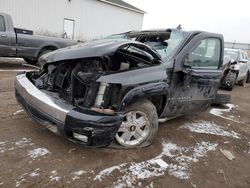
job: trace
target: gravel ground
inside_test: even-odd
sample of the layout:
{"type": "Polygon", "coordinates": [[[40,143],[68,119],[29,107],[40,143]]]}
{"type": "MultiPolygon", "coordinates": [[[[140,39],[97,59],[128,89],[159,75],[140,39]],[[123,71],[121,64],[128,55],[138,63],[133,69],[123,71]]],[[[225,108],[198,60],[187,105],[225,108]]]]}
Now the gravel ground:
{"type": "Polygon", "coordinates": [[[232,103],[223,107],[213,106],[204,113],[186,116],[169,121],[160,125],[157,137],[152,146],[143,149],[125,150],[106,148],[87,148],[70,142],[52,133],[30,119],[15,100],[13,82],[17,70],[28,69],[18,64],[9,67],[0,65],[0,158],[0,187],[125,187],[171,187],[175,188],[198,187],[206,188],[215,187],[250,187],[250,86],[244,87],[236,86],[232,93],[232,103]],[[226,150],[234,154],[235,160],[227,159],[220,150],[226,150]]]}

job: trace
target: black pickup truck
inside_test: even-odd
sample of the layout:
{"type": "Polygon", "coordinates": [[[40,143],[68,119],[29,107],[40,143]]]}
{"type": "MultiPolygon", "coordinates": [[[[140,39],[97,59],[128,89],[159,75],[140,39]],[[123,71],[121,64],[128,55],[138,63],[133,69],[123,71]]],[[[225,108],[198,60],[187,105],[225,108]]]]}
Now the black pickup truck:
{"type": "Polygon", "coordinates": [[[113,36],[108,39],[87,42],[77,46],[61,49],[42,56],[39,60],[41,67],[40,71],[23,73],[18,74],[15,81],[16,98],[30,116],[49,129],[75,142],[90,146],[106,146],[113,142],[127,148],[148,146],[157,135],[158,125],[158,119],[162,121],[188,114],[192,114],[206,110],[218,97],[217,93],[222,76],[222,69],[224,44],[222,35],[198,31],[189,32],[173,29],[158,30],[131,32],[120,35],[113,36]]]}
{"type": "Polygon", "coordinates": [[[27,62],[31,64],[35,64],[41,55],[57,49],[69,46],[76,44],[76,41],[67,39],[53,37],[37,36],[33,35],[33,31],[23,29],[15,28],[14,29],[12,19],[10,15],[4,13],[0,13],[0,57],[19,57],[24,58],[27,62]]]}

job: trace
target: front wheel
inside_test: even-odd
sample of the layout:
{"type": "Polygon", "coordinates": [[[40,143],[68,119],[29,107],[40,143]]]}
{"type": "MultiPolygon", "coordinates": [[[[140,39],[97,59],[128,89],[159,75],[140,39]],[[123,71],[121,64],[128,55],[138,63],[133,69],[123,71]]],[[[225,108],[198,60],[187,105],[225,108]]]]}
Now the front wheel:
{"type": "Polygon", "coordinates": [[[122,146],[128,148],[144,147],[150,145],[153,141],[157,133],[158,129],[158,117],[157,112],[155,107],[149,100],[143,99],[129,106],[125,109],[125,115],[124,120],[121,125],[115,137],[116,141],[122,146]]]}

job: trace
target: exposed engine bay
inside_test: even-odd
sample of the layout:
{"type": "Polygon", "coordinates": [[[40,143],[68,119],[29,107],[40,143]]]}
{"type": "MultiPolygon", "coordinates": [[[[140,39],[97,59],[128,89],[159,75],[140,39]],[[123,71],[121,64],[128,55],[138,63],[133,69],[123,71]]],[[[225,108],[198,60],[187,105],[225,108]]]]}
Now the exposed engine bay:
{"type": "Polygon", "coordinates": [[[159,64],[161,62],[155,59],[150,53],[138,47],[130,45],[127,45],[116,51],[113,55],[100,57],[62,61],[54,63],[48,64],[38,73],[33,73],[30,75],[30,79],[38,89],[54,92],[58,93],[60,98],[62,98],[68,103],[81,108],[90,108],[94,111],[109,114],[113,114],[122,98],[122,84],[111,84],[103,82],[96,82],[98,78],[104,75],[115,74],[115,73],[124,72],[128,70],[139,69],[141,68],[159,64]]]}

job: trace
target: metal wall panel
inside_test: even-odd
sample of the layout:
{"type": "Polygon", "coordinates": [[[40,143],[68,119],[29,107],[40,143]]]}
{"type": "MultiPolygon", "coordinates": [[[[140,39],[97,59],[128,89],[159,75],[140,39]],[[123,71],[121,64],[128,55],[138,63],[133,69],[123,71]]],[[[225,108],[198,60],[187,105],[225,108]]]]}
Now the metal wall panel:
{"type": "Polygon", "coordinates": [[[89,39],[115,33],[124,32],[130,30],[137,30],[142,28],[143,18],[143,14],[124,9],[122,8],[94,0],[71,0],[70,2],[67,0],[0,0],[0,11],[12,15],[14,26],[17,27],[34,30],[35,34],[42,34],[56,36],[63,36],[63,22],[64,18],[75,20],[74,37],[76,39],[89,39]]]}

